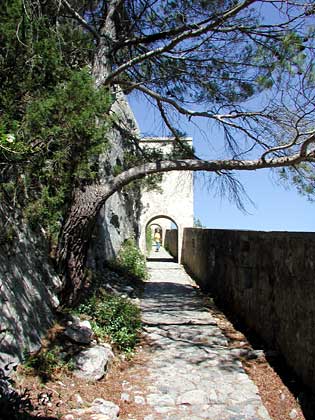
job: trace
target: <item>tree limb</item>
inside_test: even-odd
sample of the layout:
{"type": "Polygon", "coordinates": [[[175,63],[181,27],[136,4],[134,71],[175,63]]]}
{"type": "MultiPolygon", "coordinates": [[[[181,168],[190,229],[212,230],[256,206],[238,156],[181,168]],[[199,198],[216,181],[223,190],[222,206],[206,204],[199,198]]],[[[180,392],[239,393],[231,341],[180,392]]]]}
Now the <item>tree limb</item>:
{"type": "Polygon", "coordinates": [[[126,70],[134,65],[170,50],[176,46],[184,40],[196,38],[203,34],[208,32],[223,24],[226,21],[237,14],[244,9],[255,2],[257,0],[245,0],[244,2],[236,6],[232,9],[224,13],[218,17],[215,21],[201,27],[197,29],[192,29],[185,31],[170,41],[170,42],[163,46],[146,52],[135,57],[123,64],[117,68],[110,74],[106,78],[104,82],[105,86],[109,84],[120,74],[126,70]]]}
{"type": "Polygon", "coordinates": [[[100,39],[100,36],[98,32],[90,25],[88,23],[77,11],[73,9],[69,2],[66,0],[60,0],[62,1],[62,3],[74,19],[75,19],[86,29],[98,40],[100,39]]]}
{"type": "MultiPolygon", "coordinates": [[[[153,162],[149,162],[127,170],[118,175],[106,184],[106,186],[94,186],[99,189],[99,193],[101,196],[102,204],[114,193],[132,181],[139,179],[151,174],[168,172],[173,171],[202,171],[209,172],[232,171],[253,171],[266,168],[276,168],[297,165],[303,162],[315,162],[315,153],[313,151],[308,154],[297,153],[290,156],[285,156],[262,160],[263,159],[249,160],[210,160],[192,159],[166,160],[153,162]]],[[[315,136],[304,142],[308,144],[315,141],[315,136]]]]}
{"type": "MultiPolygon", "coordinates": [[[[183,142],[179,136],[175,128],[173,127],[168,118],[161,102],[159,101],[157,101],[157,105],[161,114],[162,118],[164,122],[171,132],[173,134],[175,142],[181,149],[182,150],[187,152],[187,151],[183,146],[183,142]]],[[[192,155],[195,159],[199,159],[196,155],[192,155]]]]}

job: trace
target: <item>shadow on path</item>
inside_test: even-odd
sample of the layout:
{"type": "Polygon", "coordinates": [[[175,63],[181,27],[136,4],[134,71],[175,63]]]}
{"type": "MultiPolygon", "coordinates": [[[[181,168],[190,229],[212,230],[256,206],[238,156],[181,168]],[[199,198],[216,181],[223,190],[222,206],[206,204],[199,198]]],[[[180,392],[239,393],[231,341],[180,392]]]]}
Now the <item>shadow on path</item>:
{"type": "Polygon", "coordinates": [[[147,257],[147,261],[152,262],[176,262],[176,259],[172,257],[161,257],[157,255],[156,257],[147,257]]]}
{"type": "Polygon", "coordinates": [[[153,394],[147,396],[147,401],[157,401],[153,405],[155,410],[164,414],[163,419],[189,420],[193,419],[230,420],[234,419],[271,420],[257,394],[257,389],[246,374],[240,361],[238,353],[229,348],[229,343],[204,303],[204,296],[184,270],[177,264],[165,262],[150,262],[148,266],[150,274],[150,281],[146,283],[141,302],[145,340],[148,344],[152,357],[149,368],[149,381],[153,394]]]}

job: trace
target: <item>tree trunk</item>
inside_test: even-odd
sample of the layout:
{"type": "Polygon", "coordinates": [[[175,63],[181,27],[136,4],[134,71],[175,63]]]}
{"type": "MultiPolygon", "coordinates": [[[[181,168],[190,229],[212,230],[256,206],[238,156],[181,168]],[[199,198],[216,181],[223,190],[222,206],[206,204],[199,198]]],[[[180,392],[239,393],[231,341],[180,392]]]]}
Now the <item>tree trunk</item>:
{"type": "Polygon", "coordinates": [[[61,300],[62,304],[73,305],[78,299],[80,290],[84,287],[85,275],[85,266],[90,238],[93,231],[98,213],[106,198],[105,188],[98,186],[88,186],[83,190],[79,189],[74,192],[74,199],[67,218],[62,230],[57,252],[57,259],[60,272],[64,282],[64,286],[61,295],[61,300]]]}
{"type": "MultiPolygon", "coordinates": [[[[107,198],[106,193],[106,188],[99,185],[90,185],[81,189],[77,189],[74,193],[74,198],[68,215],[62,230],[57,252],[57,261],[64,283],[64,287],[61,293],[61,304],[72,305],[78,300],[80,290],[84,287],[85,275],[85,267],[90,238],[96,223],[97,217],[101,207],[107,198]]],[[[100,87],[111,70],[112,64],[111,49],[110,40],[115,38],[115,25],[113,17],[117,6],[121,0],[110,0],[108,4],[107,16],[104,16],[104,25],[100,30],[100,34],[104,36],[98,39],[98,46],[94,58],[92,68],[92,75],[94,76],[96,87],[100,87]]]]}

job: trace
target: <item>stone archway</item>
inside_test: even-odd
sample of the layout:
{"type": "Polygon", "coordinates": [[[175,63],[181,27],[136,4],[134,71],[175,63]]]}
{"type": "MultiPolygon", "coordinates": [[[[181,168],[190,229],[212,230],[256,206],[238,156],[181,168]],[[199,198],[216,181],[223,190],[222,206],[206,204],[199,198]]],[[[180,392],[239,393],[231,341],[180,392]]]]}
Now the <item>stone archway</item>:
{"type": "Polygon", "coordinates": [[[140,226],[140,230],[139,245],[142,252],[147,256],[146,245],[146,228],[159,219],[159,225],[161,225],[161,219],[165,219],[169,222],[169,226],[163,225],[161,226],[162,230],[163,244],[164,244],[166,230],[171,229],[171,224],[175,225],[177,229],[177,259],[179,263],[181,261],[182,247],[184,228],[187,227],[183,224],[178,223],[174,215],[165,214],[161,213],[157,213],[159,214],[151,215],[144,220],[143,219],[140,226]]]}
{"type": "Polygon", "coordinates": [[[151,225],[155,224],[160,226],[162,230],[162,244],[164,245],[166,229],[167,230],[171,229],[172,224],[176,226],[177,234],[177,244],[178,256],[174,258],[180,263],[181,257],[181,250],[182,246],[183,230],[185,226],[180,225],[176,220],[175,215],[169,215],[159,213],[155,215],[151,215],[147,219],[142,221],[140,228],[140,235],[139,242],[140,248],[145,255],[146,253],[146,229],[151,225]],[[162,219],[168,221],[168,224],[164,223],[161,223],[162,219]]]}
{"type": "MultiPolygon", "coordinates": [[[[178,231],[178,261],[181,262],[181,254],[183,231],[184,227],[193,227],[194,214],[193,213],[193,173],[189,171],[185,172],[173,171],[163,174],[162,180],[159,184],[157,189],[153,190],[143,189],[141,193],[141,212],[139,222],[139,245],[142,252],[146,251],[145,231],[149,222],[161,218],[167,219],[177,225],[178,231]]],[[[145,138],[141,140],[141,146],[150,149],[156,149],[164,155],[171,153],[176,144],[175,140],[171,138],[145,138]]],[[[192,146],[192,138],[186,138],[182,140],[188,146],[192,146]]]]}

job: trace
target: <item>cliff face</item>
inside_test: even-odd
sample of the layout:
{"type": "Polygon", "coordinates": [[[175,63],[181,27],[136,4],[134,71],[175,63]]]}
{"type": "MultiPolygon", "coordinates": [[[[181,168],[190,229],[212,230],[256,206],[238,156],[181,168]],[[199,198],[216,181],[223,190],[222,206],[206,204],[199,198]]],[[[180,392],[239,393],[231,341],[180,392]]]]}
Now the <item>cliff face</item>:
{"type": "MultiPolygon", "coordinates": [[[[124,240],[133,236],[137,239],[139,234],[140,200],[140,189],[136,186],[126,188],[124,191],[116,192],[106,203],[101,210],[90,246],[88,264],[91,268],[96,269],[101,271],[106,261],[114,258],[117,254],[124,240]]],[[[123,168],[126,154],[132,153],[132,141],[130,141],[130,136],[139,137],[139,130],[135,118],[127,101],[121,90],[117,89],[116,96],[116,100],[112,108],[112,112],[115,116],[115,121],[120,123],[115,123],[110,133],[110,140],[111,146],[109,152],[100,158],[101,164],[100,182],[105,184],[114,168],[123,168]]]]}
{"type": "MultiPolygon", "coordinates": [[[[43,238],[29,229],[26,225],[18,222],[18,211],[0,202],[0,367],[4,367],[7,363],[21,361],[24,351],[32,351],[40,347],[40,340],[54,320],[54,310],[59,304],[57,294],[62,285],[52,266],[49,261],[47,244],[43,238]]],[[[137,237],[139,212],[140,192],[138,188],[128,188],[127,192],[118,192],[112,196],[101,210],[90,246],[88,265],[93,269],[102,270],[105,261],[115,257],[123,241],[127,238],[133,236],[137,237]]],[[[130,151],[130,141],[127,141],[126,132],[138,135],[138,131],[133,115],[123,94],[118,89],[117,98],[112,110],[115,115],[115,121],[119,121],[119,126],[115,124],[109,134],[111,148],[107,154],[100,157],[101,164],[100,183],[106,183],[113,172],[113,168],[124,166],[124,153],[130,151]]]]}
{"type": "Polygon", "coordinates": [[[1,202],[0,213],[2,217],[1,228],[0,253],[0,300],[1,304],[0,317],[0,364],[2,368],[9,363],[15,363],[23,358],[23,351],[32,351],[39,347],[41,338],[54,319],[53,311],[58,304],[57,293],[61,286],[59,278],[55,273],[48,259],[48,247],[44,240],[29,230],[25,225],[17,223],[15,219],[11,218],[9,209],[1,202]]]}

